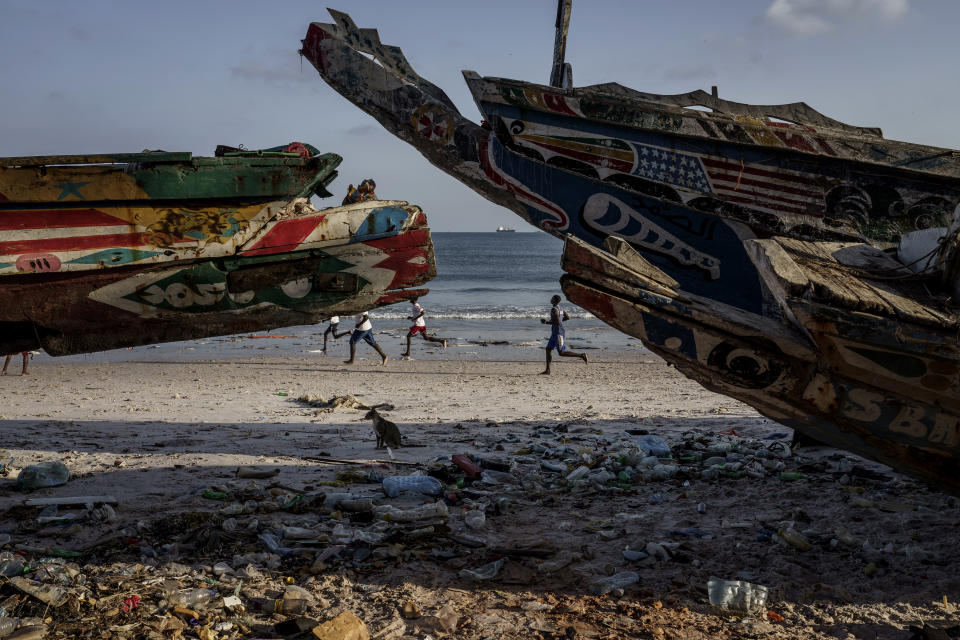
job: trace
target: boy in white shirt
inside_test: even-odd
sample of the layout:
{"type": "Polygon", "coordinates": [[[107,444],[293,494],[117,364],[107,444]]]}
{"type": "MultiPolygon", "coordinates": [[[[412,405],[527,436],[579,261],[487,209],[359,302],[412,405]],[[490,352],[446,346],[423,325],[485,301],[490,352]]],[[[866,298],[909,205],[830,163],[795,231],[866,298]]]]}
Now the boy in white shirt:
{"type": "Polygon", "coordinates": [[[356,350],[356,345],[360,340],[364,340],[376,350],[382,359],[382,365],[386,364],[388,357],[378,344],[374,338],[368,312],[365,311],[355,317],[355,327],[350,338],[350,358],[344,364],[353,364],[356,350]]]}
{"type": "Polygon", "coordinates": [[[332,334],[335,339],[348,335],[349,331],[338,333],[339,320],[339,316],[333,316],[329,318],[329,324],[323,335],[323,345],[322,352],[326,355],[327,348],[328,336],[332,334]]]}
{"type": "Polygon", "coordinates": [[[447,340],[435,336],[431,336],[426,333],[426,329],[424,317],[425,311],[423,307],[418,303],[418,298],[415,297],[410,300],[412,306],[411,313],[408,319],[412,320],[414,324],[409,328],[407,336],[407,348],[405,353],[400,355],[404,357],[410,357],[411,353],[411,346],[412,338],[419,333],[426,340],[431,342],[442,343],[444,350],[447,345],[447,340]]]}

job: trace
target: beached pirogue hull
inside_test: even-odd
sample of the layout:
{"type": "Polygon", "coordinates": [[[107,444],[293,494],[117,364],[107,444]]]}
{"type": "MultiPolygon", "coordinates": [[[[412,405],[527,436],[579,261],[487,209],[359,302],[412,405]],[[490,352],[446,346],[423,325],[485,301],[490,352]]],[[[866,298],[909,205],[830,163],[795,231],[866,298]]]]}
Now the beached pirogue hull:
{"type": "Polygon", "coordinates": [[[755,106],[725,101],[702,91],[672,97],[639,93],[616,84],[570,89],[464,74],[486,122],[483,127],[465,119],[441,90],[415,73],[399,48],[382,44],[375,29],[359,29],[346,14],[330,10],[337,24],[311,23],[301,49],[327,83],[393,133],[419,150],[429,161],[490,200],[508,208],[532,224],[558,236],[572,235],[598,247],[608,235],[619,235],[682,283],[687,291],[763,316],[766,293],[742,242],[747,238],[783,235],[806,239],[895,242],[902,232],[946,225],[960,199],[960,152],[884,140],[878,130],[847,125],[828,118],[805,105],[755,106]],[[713,109],[711,113],[688,108],[697,104],[713,109]]]}
{"type": "Polygon", "coordinates": [[[611,237],[603,251],[570,237],[565,244],[562,285],[567,298],[618,329],[641,339],[645,346],[706,387],[745,402],[767,416],[824,442],[890,465],[960,496],[960,348],[957,343],[960,315],[943,310],[942,300],[919,296],[907,270],[889,255],[868,245],[848,243],[812,243],[783,238],[747,241],[746,246],[780,305],[782,319],[756,317],[685,292],[675,280],[643,258],[624,241],[611,237]]]}
{"type": "Polygon", "coordinates": [[[784,300],[784,286],[758,265],[752,251],[767,238],[893,245],[905,231],[947,226],[960,199],[960,152],[885,140],[879,130],[850,126],[823,116],[806,105],[755,106],[726,101],[701,91],[675,96],[646,95],[613,83],[576,89],[464,74],[486,122],[481,126],[466,120],[441,90],[415,73],[398,48],[381,44],[376,30],[358,28],[346,14],[331,11],[336,24],[311,23],[301,50],[333,88],[421,152],[434,165],[543,230],[568,238],[568,275],[564,285],[569,298],[644,343],[708,388],[736,397],[772,417],[822,440],[885,462],[957,492],[956,350],[949,341],[952,315],[938,324],[900,324],[897,310],[869,319],[853,308],[807,305],[798,290],[784,300]],[[643,279],[597,249],[615,235],[619,255],[635,254],[643,279]],[[879,329],[892,341],[874,342],[864,332],[879,329]],[[909,347],[891,338],[909,332],[909,347]]]}
{"type": "Polygon", "coordinates": [[[314,323],[336,314],[351,314],[426,293],[418,288],[436,275],[432,241],[423,211],[402,201],[370,201],[320,210],[309,205],[310,195],[330,195],[324,187],[335,177],[340,158],[298,144],[297,151],[238,152],[217,158],[194,158],[189,154],[152,153],[100,156],[0,159],[0,354],[42,346],[49,354],[60,355],[314,323]]]}

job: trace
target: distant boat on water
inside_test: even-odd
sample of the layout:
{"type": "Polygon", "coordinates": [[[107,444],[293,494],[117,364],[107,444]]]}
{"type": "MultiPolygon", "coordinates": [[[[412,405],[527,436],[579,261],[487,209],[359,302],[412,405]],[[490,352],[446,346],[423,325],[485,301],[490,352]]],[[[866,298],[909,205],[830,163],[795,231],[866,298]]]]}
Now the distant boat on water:
{"type": "Polygon", "coordinates": [[[496,231],[499,232],[515,232],[515,229],[501,225],[497,227],[496,231]]]}

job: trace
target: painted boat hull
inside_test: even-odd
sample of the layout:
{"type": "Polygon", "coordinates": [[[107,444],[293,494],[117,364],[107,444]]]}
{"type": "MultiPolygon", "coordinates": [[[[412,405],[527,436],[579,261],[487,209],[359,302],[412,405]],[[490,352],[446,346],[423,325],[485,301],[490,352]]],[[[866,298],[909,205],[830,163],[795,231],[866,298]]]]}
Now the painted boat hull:
{"type": "Polygon", "coordinates": [[[0,276],[0,299],[6,301],[0,312],[0,353],[42,347],[53,356],[315,323],[334,315],[348,315],[427,294],[421,286],[437,275],[431,235],[423,211],[402,201],[371,201],[316,211],[304,199],[292,202],[227,253],[221,245],[215,257],[90,269],[0,276]]]}
{"type": "Polygon", "coordinates": [[[568,299],[618,329],[641,340],[645,346],[708,389],[738,399],[767,416],[817,440],[884,463],[960,496],[960,352],[955,341],[956,317],[933,323],[895,322],[881,316],[824,304],[812,304],[790,294],[784,298],[791,321],[760,318],[683,291],[678,283],[616,238],[608,240],[609,251],[601,250],[569,237],[564,249],[562,287],[568,299]]]}
{"type": "Polygon", "coordinates": [[[279,152],[255,152],[231,157],[195,158],[189,153],[146,152],[105,156],[66,156],[0,159],[0,277],[28,273],[61,273],[216,258],[232,255],[284,209],[294,199],[329,194],[324,187],[337,176],[335,169],[342,159],[333,153],[307,157],[279,152]]]}
{"type": "Polygon", "coordinates": [[[621,236],[687,291],[761,317],[775,304],[743,246],[746,240],[785,234],[812,240],[894,240],[903,230],[943,224],[960,200],[960,152],[884,140],[878,130],[845,125],[801,105],[756,107],[723,101],[702,92],[677,96],[650,96],[615,85],[566,90],[464,73],[486,120],[481,127],[463,117],[443,91],[417,74],[397,47],[382,44],[375,29],[359,29],[346,14],[331,10],[335,24],[311,23],[300,50],[330,86],[379,121],[389,131],[418,149],[430,162],[490,200],[517,213],[528,222],[559,237],[573,236],[599,248],[608,235],[621,236]],[[705,103],[733,114],[703,114],[685,107],[705,103]],[[644,153],[657,153],[657,171],[643,165],[644,153]],[[769,121],[768,115],[785,120],[804,120],[803,126],[769,121]]]}
{"type": "MultiPolygon", "coordinates": [[[[947,226],[960,199],[960,171],[950,150],[887,141],[876,132],[831,121],[822,127],[792,125],[754,118],[708,114],[653,100],[706,103],[733,109],[750,107],[707,96],[649,96],[617,86],[625,96],[610,96],[606,86],[567,90],[499,78],[483,78],[469,71],[465,75],[478,106],[500,141],[512,151],[554,167],[637,192],[745,223],[758,235],[783,235],[821,240],[838,239],[896,242],[901,234],[923,228],[947,226]],[[936,156],[925,165],[908,163],[922,156],[936,156]]],[[[814,119],[820,115],[802,104],[765,108],[791,112],[796,119],[814,119]]]]}

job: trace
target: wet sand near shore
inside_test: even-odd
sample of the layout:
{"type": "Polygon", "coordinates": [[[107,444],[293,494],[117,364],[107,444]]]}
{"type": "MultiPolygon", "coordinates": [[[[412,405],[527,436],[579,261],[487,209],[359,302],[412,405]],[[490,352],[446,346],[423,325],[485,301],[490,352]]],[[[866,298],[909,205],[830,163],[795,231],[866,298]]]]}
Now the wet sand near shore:
{"type": "MultiPolygon", "coordinates": [[[[251,603],[296,582],[316,597],[303,614],[321,622],[351,610],[374,638],[910,638],[909,625],[944,627],[960,624],[960,560],[955,553],[960,512],[955,499],[845,452],[817,447],[789,450],[790,431],[734,400],[707,392],[648,353],[590,355],[593,362],[555,358],[552,376],[541,376],[539,359],[468,360],[419,346],[416,360],[391,359],[384,368],[367,345],[359,345],[357,364],[344,366],[345,343],[329,355],[178,361],[149,356],[123,362],[41,359],[31,363],[31,377],[0,376],[0,428],[8,475],[0,481],[0,531],[11,535],[5,551],[19,552],[34,566],[54,550],[69,550],[86,584],[73,581],[71,602],[51,609],[25,597],[7,615],[46,617],[49,638],[96,628],[110,637],[285,637],[270,626],[293,615],[254,612],[251,603]],[[303,508],[289,506],[314,492],[349,493],[403,510],[423,504],[423,496],[385,497],[376,477],[411,474],[420,468],[447,481],[447,515],[421,522],[384,521],[316,502],[303,508]],[[770,589],[767,604],[751,619],[720,616],[708,600],[706,584],[713,577],[762,584],[770,589]],[[116,498],[112,517],[37,523],[40,508],[23,505],[29,499],[104,495],[116,498]],[[246,613],[211,603],[191,626],[171,612],[163,580],[239,595],[246,613]],[[376,450],[373,428],[357,407],[325,411],[298,398],[329,398],[351,396],[366,406],[389,404],[381,413],[400,427],[405,447],[376,450]],[[17,490],[14,479],[24,466],[59,459],[72,471],[68,484],[29,492],[17,490]],[[674,460],[641,466],[629,447],[642,432],[661,436],[673,449],[674,460]],[[491,463],[486,481],[472,481],[449,461],[454,453],[491,463]],[[469,572],[506,557],[491,579],[472,580],[469,572]],[[631,583],[604,590],[601,580],[626,571],[631,583]],[[270,558],[263,533],[275,534],[282,551],[270,558]],[[236,476],[240,466],[275,476],[261,479],[236,476]],[[135,594],[143,605],[125,612],[117,604],[135,594]],[[482,526],[467,526],[466,513],[484,511],[482,526]],[[583,465],[586,477],[569,483],[565,475],[583,465]],[[405,603],[413,603],[423,616],[402,615],[405,603]],[[226,562],[230,571],[218,574],[211,568],[226,562]],[[291,531],[312,531],[304,540],[291,531]],[[628,465],[633,477],[617,475],[628,465]]],[[[83,513],[83,507],[61,506],[60,512],[83,513]]],[[[0,597],[16,591],[0,584],[0,597]]]]}

